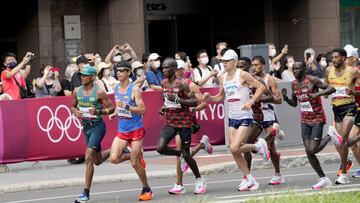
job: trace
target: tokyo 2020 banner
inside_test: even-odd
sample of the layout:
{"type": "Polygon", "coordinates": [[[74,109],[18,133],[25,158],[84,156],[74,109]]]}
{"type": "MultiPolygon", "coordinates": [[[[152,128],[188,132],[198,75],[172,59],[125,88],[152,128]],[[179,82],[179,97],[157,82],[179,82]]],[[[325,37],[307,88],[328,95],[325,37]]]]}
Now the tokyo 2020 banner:
{"type": "MultiPolygon", "coordinates": [[[[85,140],[80,121],[71,114],[70,109],[72,101],[72,97],[54,97],[52,98],[41,98],[13,101],[0,101],[0,163],[11,163],[27,161],[46,160],[66,159],[83,156],[86,148],[85,140]]],[[[203,135],[207,135],[210,139],[210,142],[215,145],[221,145],[225,144],[224,129],[224,105],[221,103],[208,103],[207,108],[197,113],[198,122],[201,126],[199,131],[191,137],[193,144],[197,144],[203,135]]],[[[159,116],[158,111],[163,103],[161,92],[157,91],[151,92],[144,92],[143,97],[147,112],[144,118],[144,127],[146,131],[146,135],[144,139],[144,150],[155,150],[159,134],[166,122],[159,116]]],[[[117,131],[117,119],[109,120],[107,116],[102,117],[106,124],[106,134],[102,144],[102,149],[109,149],[117,131]]],[[[215,95],[219,89],[216,88],[201,89],[215,95]]],[[[114,98],[111,94],[110,97],[114,103],[114,98]]]]}

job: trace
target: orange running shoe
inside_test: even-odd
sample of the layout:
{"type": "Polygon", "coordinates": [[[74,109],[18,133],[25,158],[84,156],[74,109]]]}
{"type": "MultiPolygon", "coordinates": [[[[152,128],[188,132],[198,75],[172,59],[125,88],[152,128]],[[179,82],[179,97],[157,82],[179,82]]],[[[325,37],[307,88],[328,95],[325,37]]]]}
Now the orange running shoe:
{"type": "MultiPolygon", "coordinates": [[[[346,167],[346,171],[348,174],[348,172],[352,167],[352,161],[348,159],[346,167]]],[[[337,174],[337,176],[340,176],[342,173],[341,165],[340,163],[340,168],[337,174]]]]}
{"type": "Polygon", "coordinates": [[[143,192],[139,197],[139,201],[147,201],[152,200],[153,196],[153,193],[150,189],[150,192],[143,192]]]}

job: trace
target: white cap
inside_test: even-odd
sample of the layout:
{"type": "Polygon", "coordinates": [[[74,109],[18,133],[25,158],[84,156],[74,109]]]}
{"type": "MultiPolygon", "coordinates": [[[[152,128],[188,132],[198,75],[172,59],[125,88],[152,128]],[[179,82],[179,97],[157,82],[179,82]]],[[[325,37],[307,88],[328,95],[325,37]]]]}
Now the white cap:
{"type": "Polygon", "coordinates": [[[234,50],[230,49],[226,51],[223,55],[221,59],[224,60],[232,60],[232,59],[236,61],[238,60],[238,56],[234,50]]]}
{"type": "Polygon", "coordinates": [[[347,45],[343,48],[345,49],[347,53],[347,57],[351,57],[352,56],[358,58],[358,48],[355,48],[351,45],[347,45]]]}
{"type": "Polygon", "coordinates": [[[149,60],[155,60],[161,57],[161,56],[156,53],[151,53],[149,56],[149,60]]]}
{"type": "Polygon", "coordinates": [[[104,62],[100,62],[96,67],[97,70],[97,74],[99,74],[101,70],[107,68],[111,68],[109,67],[113,64],[108,64],[104,62]]]}
{"type": "Polygon", "coordinates": [[[177,69],[178,69],[184,68],[185,70],[185,65],[186,65],[184,61],[182,60],[176,60],[177,64],[177,69]]]}
{"type": "Polygon", "coordinates": [[[138,61],[134,61],[131,65],[133,72],[136,68],[143,67],[144,67],[144,63],[143,65],[142,63],[138,61]]]}

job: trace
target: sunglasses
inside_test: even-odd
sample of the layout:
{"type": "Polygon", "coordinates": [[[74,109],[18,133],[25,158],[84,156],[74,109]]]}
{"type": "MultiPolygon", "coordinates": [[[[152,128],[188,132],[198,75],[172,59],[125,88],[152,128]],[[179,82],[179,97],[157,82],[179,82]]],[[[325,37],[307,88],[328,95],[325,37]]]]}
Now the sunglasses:
{"type": "Polygon", "coordinates": [[[117,69],[118,72],[122,72],[129,71],[128,69],[117,69]]]}

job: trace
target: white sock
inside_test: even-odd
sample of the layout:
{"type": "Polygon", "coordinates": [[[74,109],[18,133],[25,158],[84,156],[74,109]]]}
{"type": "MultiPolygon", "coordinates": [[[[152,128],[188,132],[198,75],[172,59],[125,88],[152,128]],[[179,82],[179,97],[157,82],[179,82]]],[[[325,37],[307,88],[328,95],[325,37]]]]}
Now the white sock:
{"type": "Polygon", "coordinates": [[[247,174],[249,175],[246,175],[246,178],[249,180],[253,180],[254,178],[251,174],[247,174]]]}

